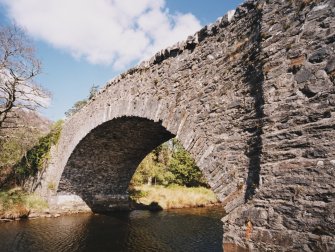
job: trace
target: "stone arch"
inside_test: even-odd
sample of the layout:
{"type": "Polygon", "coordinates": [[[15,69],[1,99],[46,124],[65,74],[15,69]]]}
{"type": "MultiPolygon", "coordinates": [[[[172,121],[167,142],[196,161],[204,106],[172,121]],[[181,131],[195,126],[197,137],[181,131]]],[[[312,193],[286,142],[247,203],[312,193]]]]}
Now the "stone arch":
{"type": "MultiPolygon", "coordinates": [[[[89,105],[65,122],[59,142],[53,151],[51,164],[42,183],[42,194],[48,195],[51,203],[59,207],[59,199],[72,195],[77,195],[94,211],[107,211],[128,205],[128,200],[126,192],[130,180],[138,165],[147,154],[159,145],[173,137],[177,137],[183,145],[192,155],[206,178],[210,181],[210,185],[214,185],[210,177],[209,165],[204,161],[213,151],[214,147],[196,128],[191,116],[183,108],[170,106],[163,100],[146,99],[144,100],[134,98],[127,100],[118,100],[114,103],[109,99],[103,99],[92,101],[89,105]],[[50,183],[54,184],[53,191],[48,187],[50,183]],[[82,118],[89,118],[83,122],[82,118]],[[105,104],[95,104],[99,102],[105,104]]],[[[72,204],[81,204],[78,197],[77,202],[72,204]]]]}
{"type": "Polygon", "coordinates": [[[103,212],[113,210],[117,207],[127,206],[128,202],[127,192],[128,186],[132,176],[139,164],[146,155],[156,147],[174,136],[161,125],[161,122],[156,122],[144,118],[134,117],[120,117],[109,121],[102,124],[90,131],[80,142],[75,148],[65,166],[61,177],[57,192],[61,194],[74,194],[80,196],[94,212],[98,211],[103,212]]]}

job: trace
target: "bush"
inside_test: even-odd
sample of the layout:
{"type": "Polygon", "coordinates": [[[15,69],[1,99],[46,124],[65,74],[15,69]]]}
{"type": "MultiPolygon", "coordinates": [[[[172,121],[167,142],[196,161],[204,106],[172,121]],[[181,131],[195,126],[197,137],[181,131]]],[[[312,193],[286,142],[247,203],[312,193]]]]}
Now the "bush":
{"type": "Polygon", "coordinates": [[[29,194],[24,192],[21,188],[17,187],[6,191],[0,191],[0,218],[14,218],[27,217],[30,211],[33,210],[41,211],[47,208],[48,206],[47,202],[43,199],[33,194],[29,194]]]}
{"type": "Polygon", "coordinates": [[[38,144],[28,151],[21,160],[14,168],[16,176],[16,178],[20,181],[30,176],[34,176],[37,172],[42,170],[45,168],[46,164],[50,157],[50,152],[51,146],[57,144],[61,132],[63,121],[57,121],[52,127],[50,133],[43,137],[39,139],[38,144]]]}
{"type": "Polygon", "coordinates": [[[137,169],[131,181],[131,185],[139,185],[148,184],[163,185],[176,184],[189,187],[194,186],[208,186],[202,175],[200,170],[191,156],[175,138],[174,140],[162,144],[145,157],[137,169]]]}

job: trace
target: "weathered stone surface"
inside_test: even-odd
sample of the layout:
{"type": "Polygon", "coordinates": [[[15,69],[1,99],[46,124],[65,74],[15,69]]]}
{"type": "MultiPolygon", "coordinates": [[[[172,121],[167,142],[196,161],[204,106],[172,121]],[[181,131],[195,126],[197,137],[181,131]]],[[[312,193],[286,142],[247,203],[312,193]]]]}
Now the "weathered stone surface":
{"type": "Polygon", "coordinates": [[[296,73],[295,78],[295,79],[297,82],[298,83],[304,82],[310,79],[312,75],[312,74],[308,69],[304,68],[302,69],[296,73]]]}
{"type": "Polygon", "coordinates": [[[39,192],[44,195],[78,194],[93,210],[100,211],[113,209],[115,201],[128,198],[126,190],[130,179],[141,159],[157,145],[174,136],[178,138],[195,159],[213,190],[222,201],[228,214],[224,219],[224,244],[234,244],[256,251],[335,251],[335,186],[334,182],[335,138],[335,97],[333,60],[335,47],[334,33],[335,4],[333,0],[306,1],[259,0],[249,1],[214,24],[207,26],[186,41],[159,52],[149,61],[129,70],[109,82],[90,103],[65,123],[60,140],[53,153],[52,159],[39,192]],[[55,183],[56,191],[48,189],[49,183],[55,183]]]}
{"type": "Polygon", "coordinates": [[[309,58],[309,62],[314,63],[318,63],[322,62],[329,54],[328,52],[325,48],[321,48],[319,49],[313,53],[311,55],[309,58]]]}
{"type": "Polygon", "coordinates": [[[335,56],[334,56],[330,58],[327,63],[325,70],[328,74],[332,73],[335,69],[335,56]]]}
{"type": "Polygon", "coordinates": [[[84,202],[80,196],[76,195],[63,195],[59,194],[56,196],[52,196],[48,198],[49,204],[51,206],[50,210],[53,211],[53,210],[57,211],[66,212],[86,212],[91,211],[91,208],[84,202]]]}

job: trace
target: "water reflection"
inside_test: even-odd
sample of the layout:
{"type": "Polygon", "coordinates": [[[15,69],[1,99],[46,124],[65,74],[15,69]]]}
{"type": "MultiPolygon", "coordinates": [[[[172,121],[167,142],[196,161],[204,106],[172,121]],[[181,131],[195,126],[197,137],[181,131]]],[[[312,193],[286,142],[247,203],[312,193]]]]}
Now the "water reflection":
{"type": "Polygon", "coordinates": [[[108,216],[104,215],[97,215],[85,214],[59,217],[55,219],[40,219],[0,224],[0,251],[133,251],[215,251],[222,251],[222,224],[220,219],[223,215],[223,210],[220,208],[199,208],[197,209],[186,209],[156,212],[140,211],[135,211],[128,213],[117,213],[108,216]]]}

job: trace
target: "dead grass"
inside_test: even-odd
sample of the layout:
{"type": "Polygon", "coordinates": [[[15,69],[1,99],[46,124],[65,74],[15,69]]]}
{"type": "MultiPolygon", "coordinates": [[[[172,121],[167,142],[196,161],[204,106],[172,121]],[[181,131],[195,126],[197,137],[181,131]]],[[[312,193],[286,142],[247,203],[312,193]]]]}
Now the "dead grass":
{"type": "Polygon", "coordinates": [[[28,194],[24,192],[21,188],[14,188],[7,191],[0,191],[0,219],[14,219],[27,217],[31,211],[42,211],[48,207],[47,202],[41,198],[36,195],[32,194],[28,194]]]}
{"type": "Polygon", "coordinates": [[[181,186],[175,185],[166,187],[162,186],[153,186],[144,185],[140,186],[135,186],[136,191],[140,191],[142,196],[136,198],[136,202],[145,205],[149,205],[155,202],[164,209],[178,208],[201,207],[218,203],[218,201],[214,193],[209,189],[203,187],[199,187],[189,188],[181,186]]]}

